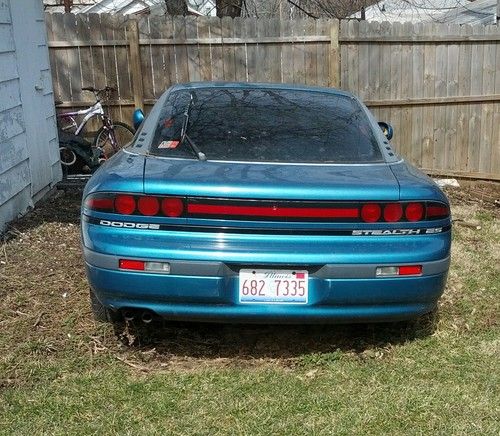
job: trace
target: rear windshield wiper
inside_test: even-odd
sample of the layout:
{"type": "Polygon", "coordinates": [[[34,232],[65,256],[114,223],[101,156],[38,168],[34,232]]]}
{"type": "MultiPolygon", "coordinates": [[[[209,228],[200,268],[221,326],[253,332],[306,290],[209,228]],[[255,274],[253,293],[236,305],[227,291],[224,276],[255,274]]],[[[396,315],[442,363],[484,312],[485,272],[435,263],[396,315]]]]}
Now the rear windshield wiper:
{"type": "Polygon", "coordinates": [[[207,160],[206,155],[202,152],[191,138],[187,134],[190,112],[193,102],[193,97],[190,93],[190,101],[186,108],[184,112],[184,118],[181,130],[181,137],[180,141],[179,146],[183,144],[186,140],[194,154],[196,155],[199,160],[203,161],[207,160]]]}

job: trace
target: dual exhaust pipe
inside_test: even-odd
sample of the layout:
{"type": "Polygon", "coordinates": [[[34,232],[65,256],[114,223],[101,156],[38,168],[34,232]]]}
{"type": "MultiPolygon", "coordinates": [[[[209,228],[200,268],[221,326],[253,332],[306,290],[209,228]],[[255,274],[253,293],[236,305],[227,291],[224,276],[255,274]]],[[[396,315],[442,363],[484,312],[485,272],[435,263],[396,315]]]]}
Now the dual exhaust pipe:
{"type": "Polygon", "coordinates": [[[153,321],[154,317],[154,316],[153,312],[146,310],[142,311],[128,309],[123,311],[123,316],[125,320],[125,321],[129,322],[133,321],[137,319],[141,320],[144,324],[149,324],[153,321]]]}

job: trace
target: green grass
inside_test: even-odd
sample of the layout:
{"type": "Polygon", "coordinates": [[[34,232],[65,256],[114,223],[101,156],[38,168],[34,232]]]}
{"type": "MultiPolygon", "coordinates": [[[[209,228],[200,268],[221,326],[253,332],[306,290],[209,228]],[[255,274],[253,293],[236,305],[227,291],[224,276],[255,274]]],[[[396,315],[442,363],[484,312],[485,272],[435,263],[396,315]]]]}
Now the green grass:
{"type": "Polygon", "coordinates": [[[50,209],[75,209],[74,204],[60,199],[47,205],[48,211],[15,224],[19,234],[0,248],[0,279],[5,286],[0,291],[0,434],[253,434],[498,434],[500,418],[500,338],[498,326],[500,278],[500,227],[497,211],[462,205],[454,206],[454,217],[481,221],[481,231],[455,225],[452,267],[447,288],[437,315],[415,322],[384,325],[284,327],[173,324],[161,329],[121,329],[93,323],[88,310],[86,285],[78,249],[78,231],[74,223],[50,219],[50,209]],[[34,275],[26,274],[26,263],[37,257],[34,275]],[[49,274],[49,265],[58,265],[49,274]]]}

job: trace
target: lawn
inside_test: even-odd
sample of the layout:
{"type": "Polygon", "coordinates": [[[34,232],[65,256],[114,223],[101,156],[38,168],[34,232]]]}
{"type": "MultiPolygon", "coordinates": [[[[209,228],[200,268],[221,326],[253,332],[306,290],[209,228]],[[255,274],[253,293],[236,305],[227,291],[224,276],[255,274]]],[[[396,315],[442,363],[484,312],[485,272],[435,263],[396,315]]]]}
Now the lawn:
{"type": "Polygon", "coordinates": [[[416,322],[335,326],[263,326],[175,323],[147,326],[107,326],[93,322],[88,306],[88,292],[80,253],[78,223],[79,195],[61,193],[12,225],[0,246],[0,434],[333,434],[498,434],[500,430],[500,337],[499,332],[500,250],[500,208],[491,200],[499,197],[499,187],[475,185],[450,192],[454,220],[453,257],[448,285],[437,312],[416,322]]]}

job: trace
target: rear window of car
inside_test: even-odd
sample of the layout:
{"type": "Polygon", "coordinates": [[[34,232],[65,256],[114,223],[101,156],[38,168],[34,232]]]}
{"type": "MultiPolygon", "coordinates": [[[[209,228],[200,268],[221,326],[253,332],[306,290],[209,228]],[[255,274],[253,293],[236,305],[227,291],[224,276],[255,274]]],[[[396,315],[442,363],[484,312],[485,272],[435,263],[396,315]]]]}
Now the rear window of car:
{"type": "Polygon", "coordinates": [[[272,162],[343,163],[378,162],[383,160],[377,141],[367,116],[357,101],[347,96],[319,92],[262,88],[202,88],[175,91],[170,94],[162,109],[150,152],[154,154],[168,157],[197,159],[196,154],[192,149],[190,141],[211,160],[272,162]]]}

